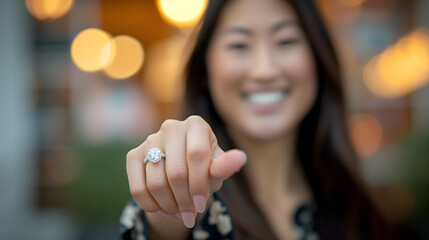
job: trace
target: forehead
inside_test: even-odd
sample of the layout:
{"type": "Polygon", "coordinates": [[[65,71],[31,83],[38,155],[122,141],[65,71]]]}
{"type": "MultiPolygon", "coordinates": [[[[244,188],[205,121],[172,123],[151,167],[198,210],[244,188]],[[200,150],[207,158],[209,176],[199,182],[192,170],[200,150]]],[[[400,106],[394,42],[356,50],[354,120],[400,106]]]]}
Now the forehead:
{"type": "Polygon", "coordinates": [[[286,20],[297,21],[296,13],[292,6],[285,0],[232,0],[227,3],[222,12],[219,19],[218,26],[218,30],[234,26],[241,26],[251,28],[260,28],[264,29],[277,23],[280,21],[286,20]]]}

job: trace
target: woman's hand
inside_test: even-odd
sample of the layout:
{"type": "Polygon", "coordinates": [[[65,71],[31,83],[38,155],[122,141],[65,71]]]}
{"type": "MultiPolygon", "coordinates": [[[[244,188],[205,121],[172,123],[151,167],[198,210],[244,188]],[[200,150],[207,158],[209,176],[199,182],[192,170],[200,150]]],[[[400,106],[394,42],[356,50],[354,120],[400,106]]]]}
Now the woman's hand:
{"type": "Polygon", "coordinates": [[[197,212],[204,212],[206,203],[210,194],[220,189],[223,181],[241,169],[246,161],[246,156],[242,151],[232,150],[225,152],[218,146],[217,140],[209,125],[200,116],[192,116],[184,121],[168,120],[164,122],[158,132],[149,136],[142,144],[128,153],[126,166],[131,194],[145,212],[153,212],[165,217],[171,215],[183,220],[184,225],[190,228],[194,226],[197,212]],[[150,148],[159,148],[167,156],[158,163],[148,162],[144,164],[144,160],[150,148]]]}

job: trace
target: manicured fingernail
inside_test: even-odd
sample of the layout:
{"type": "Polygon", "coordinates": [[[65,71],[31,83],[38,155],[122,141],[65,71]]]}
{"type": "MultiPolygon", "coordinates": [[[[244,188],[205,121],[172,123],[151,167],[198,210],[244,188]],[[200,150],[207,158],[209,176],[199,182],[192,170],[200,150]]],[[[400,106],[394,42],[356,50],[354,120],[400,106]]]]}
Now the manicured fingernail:
{"type": "Polygon", "coordinates": [[[176,218],[179,218],[177,219],[182,220],[182,217],[180,213],[176,213],[178,214],[175,214],[176,218]]]}
{"type": "Polygon", "coordinates": [[[168,213],[167,215],[164,211],[161,210],[157,210],[159,211],[154,212],[160,216],[164,217],[168,217],[168,213]]]}
{"type": "Polygon", "coordinates": [[[196,209],[199,213],[203,213],[205,211],[206,199],[204,195],[194,195],[193,197],[194,205],[196,209]]]}
{"type": "Polygon", "coordinates": [[[193,213],[191,212],[185,212],[181,213],[181,214],[183,221],[184,225],[188,228],[193,228],[195,224],[195,217],[193,213]]]}

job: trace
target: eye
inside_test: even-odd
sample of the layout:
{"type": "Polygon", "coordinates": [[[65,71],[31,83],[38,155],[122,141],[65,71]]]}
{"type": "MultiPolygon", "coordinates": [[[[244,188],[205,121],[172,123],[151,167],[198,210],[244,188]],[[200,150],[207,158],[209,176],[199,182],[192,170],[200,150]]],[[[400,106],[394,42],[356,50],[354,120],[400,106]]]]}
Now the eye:
{"type": "Polygon", "coordinates": [[[298,39],[284,39],[286,40],[282,40],[278,42],[278,45],[281,46],[287,46],[292,45],[298,42],[298,39]]]}
{"type": "Polygon", "coordinates": [[[248,47],[248,45],[243,43],[234,43],[236,44],[232,44],[228,45],[228,48],[234,50],[246,50],[248,47]]]}

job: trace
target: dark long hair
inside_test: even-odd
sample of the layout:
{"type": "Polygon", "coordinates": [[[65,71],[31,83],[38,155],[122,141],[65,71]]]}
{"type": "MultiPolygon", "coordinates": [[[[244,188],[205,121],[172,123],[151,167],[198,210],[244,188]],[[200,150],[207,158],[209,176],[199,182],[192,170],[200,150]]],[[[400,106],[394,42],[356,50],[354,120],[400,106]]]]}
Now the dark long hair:
{"type": "MultiPolygon", "coordinates": [[[[303,171],[312,191],[317,208],[315,223],[315,228],[322,239],[386,239],[386,226],[374,207],[369,198],[363,182],[357,173],[357,158],[352,148],[347,132],[345,104],[341,80],[341,74],[338,60],[333,44],[323,20],[312,0],[287,0],[297,13],[302,28],[307,38],[315,59],[318,76],[318,94],[315,103],[310,111],[301,123],[299,129],[297,151],[303,171]]],[[[221,146],[225,150],[233,148],[234,144],[226,131],[225,125],[214,107],[208,87],[208,78],[206,62],[207,50],[220,15],[228,0],[210,0],[186,69],[186,111],[188,115],[194,114],[202,116],[210,125],[215,133],[221,146]]],[[[242,171],[226,182],[221,190],[229,205],[236,231],[236,237],[242,239],[250,238],[259,239],[276,239],[274,234],[260,210],[252,198],[246,178],[242,171]]]]}

